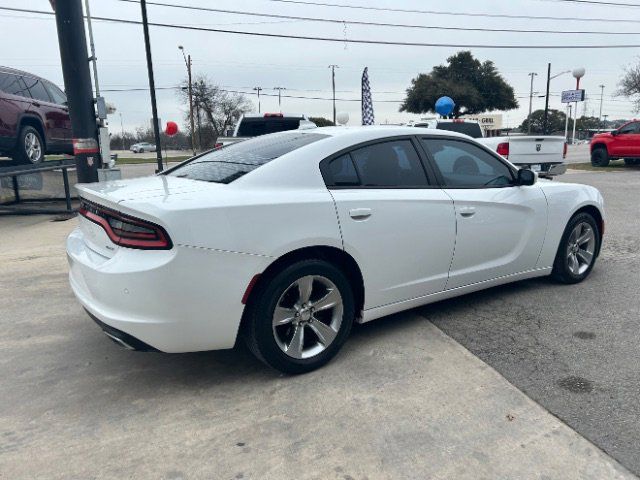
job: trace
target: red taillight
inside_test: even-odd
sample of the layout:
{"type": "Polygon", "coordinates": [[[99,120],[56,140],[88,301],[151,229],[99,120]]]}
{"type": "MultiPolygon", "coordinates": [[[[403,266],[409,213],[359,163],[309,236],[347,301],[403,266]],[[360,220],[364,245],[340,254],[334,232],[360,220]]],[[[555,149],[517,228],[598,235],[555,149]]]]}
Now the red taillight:
{"type": "Polygon", "coordinates": [[[82,199],[81,205],[78,211],[84,217],[102,227],[112,242],[120,246],[137,249],[158,250],[167,250],[172,248],[172,243],[168,235],[164,229],[156,224],[120,213],[82,199]]]}
{"type": "Polygon", "coordinates": [[[223,143],[215,143],[214,145],[214,149],[218,149],[223,147],[223,143]]]}
{"type": "Polygon", "coordinates": [[[567,142],[565,142],[563,148],[563,159],[566,158],[567,153],[568,149],[568,145],[567,142]]]}
{"type": "Polygon", "coordinates": [[[264,118],[275,117],[283,117],[285,116],[281,113],[265,113],[264,116],[264,118]]]}
{"type": "Polygon", "coordinates": [[[504,156],[502,157],[508,158],[509,154],[509,144],[508,142],[504,142],[497,145],[497,152],[498,154],[504,156]]]}
{"type": "Polygon", "coordinates": [[[464,123],[464,119],[455,119],[454,118],[453,123],[464,123]]]}

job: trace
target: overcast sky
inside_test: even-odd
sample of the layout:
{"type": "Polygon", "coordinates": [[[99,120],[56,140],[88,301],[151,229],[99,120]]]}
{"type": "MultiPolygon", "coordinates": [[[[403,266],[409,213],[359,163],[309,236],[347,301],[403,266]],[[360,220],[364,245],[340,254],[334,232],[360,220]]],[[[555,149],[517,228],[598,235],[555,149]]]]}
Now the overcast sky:
{"type": "MultiPolygon", "coordinates": [[[[156,0],[161,2],[241,11],[376,22],[465,27],[622,32],[636,32],[629,35],[468,32],[319,23],[186,10],[149,5],[149,21],[234,30],[331,37],[431,43],[540,45],[640,44],[638,23],[604,21],[616,19],[640,21],[640,8],[593,5],[553,0],[500,0],[443,2],[439,0],[323,0],[327,3],[470,13],[593,18],[603,21],[565,21],[475,17],[364,10],[277,2],[270,0],[156,0]]],[[[249,92],[256,86],[262,86],[264,94],[274,94],[273,87],[286,87],[288,95],[331,98],[330,64],[337,64],[336,87],[339,99],[358,100],[362,69],[368,65],[377,122],[397,123],[420,117],[398,111],[405,90],[416,75],[442,63],[460,48],[365,45],[257,37],[151,27],[150,32],[157,87],[174,87],[187,75],[179,44],[193,57],[194,73],[204,74],[224,88],[249,92]]],[[[603,113],[611,118],[633,118],[632,104],[624,98],[612,96],[625,66],[639,59],[640,48],[610,49],[561,50],[523,49],[509,50],[469,48],[481,60],[492,60],[505,79],[514,87],[521,108],[504,113],[505,126],[518,126],[528,111],[530,72],[536,72],[534,91],[544,94],[547,62],[552,62],[552,74],[582,66],[587,70],[581,84],[590,99],[586,106],[587,114],[599,115],[600,84],[605,84],[603,113]]],[[[5,65],[29,71],[63,85],[54,17],[0,11],[0,29],[5,39],[1,61],[5,65]]],[[[101,90],[148,87],[142,30],[141,26],[93,21],[101,90]]],[[[149,123],[151,112],[148,92],[108,92],[103,94],[122,116],[125,130],[149,123]]],[[[91,15],[140,20],[140,5],[114,0],[91,0],[91,15]]],[[[331,101],[283,98],[283,111],[331,118],[331,101]]],[[[159,114],[163,121],[175,120],[183,124],[184,109],[173,90],[158,90],[159,114]]],[[[52,11],[47,0],[1,0],[0,6],[52,11]]],[[[352,124],[360,124],[360,105],[358,101],[338,101],[338,111],[348,111],[352,124]]],[[[575,81],[569,73],[551,81],[551,94],[575,87],[575,81]]],[[[262,111],[278,111],[277,97],[262,97],[262,111]]],[[[110,116],[111,128],[120,130],[120,116],[110,116]]],[[[550,108],[562,108],[559,96],[551,96],[550,108]]],[[[534,98],[533,109],[544,108],[544,98],[534,98]]],[[[250,96],[257,108],[255,94],[250,96]]]]}

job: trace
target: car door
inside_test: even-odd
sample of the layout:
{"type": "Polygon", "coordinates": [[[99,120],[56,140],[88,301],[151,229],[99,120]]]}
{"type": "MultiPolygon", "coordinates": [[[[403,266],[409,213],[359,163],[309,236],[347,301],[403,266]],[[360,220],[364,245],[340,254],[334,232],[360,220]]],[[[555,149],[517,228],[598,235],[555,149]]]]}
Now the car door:
{"type": "Polygon", "coordinates": [[[28,91],[21,77],[15,74],[2,72],[0,75],[0,147],[6,149],[11,149],[15,146],[18,133],[18,126],[21,115],[28,109],[31,99],[28,91]]]}
{"type": "Polygon", "coordinates": [[[545,196],[537,185],[519,186],[515,184],[515,176],[511,166],[487,149],[464,139],[424,137],[420,141],[428,153],[444,190],[453,200],[455,209],[457,230],[455,250],[446,288],[451,289],[535,269],[545,236],[547,224],[547,205],[545,196]]]}
{"type": "Polygon", "coordinates": [[[616,133],[615,141],[613,142],[614,148],[610,155],[613,157],[640,157],[640,132],[639,130],[640,122],[630,122],[619,129],[616,133]]]}
{"type": "Polygon", "coordinates": [[[439,188],[430,183],[415,141],[409,137],[397,137],[363,145],[323,161],[322,171],[335,203],[345,250],[355,258],[361,269],[365,283],[365,310],[438,292],[445,288],[455,240],[455,214],[452,200],[439,188]]]}
{"type": "Polygon", "coordinates": [[[45,133],[47,137],[48,151],[50,146],[61,147],[65,142],[65,128],[68,115],[57,105],[52,100],[43,84],[39,79],[31,77],[23,77],[31,94],[32,99],[30,111],[40,116],[44,122],[45,133]],[[55,143],[52,145],[48,144],[55,143]]]}

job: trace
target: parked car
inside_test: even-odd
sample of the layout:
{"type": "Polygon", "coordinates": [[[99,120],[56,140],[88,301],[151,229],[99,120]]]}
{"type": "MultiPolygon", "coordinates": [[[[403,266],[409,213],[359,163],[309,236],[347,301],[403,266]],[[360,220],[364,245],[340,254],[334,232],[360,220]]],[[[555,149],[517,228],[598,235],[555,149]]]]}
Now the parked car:
{"type": "Polygon", "coordinates": [[[239,119],[231,136],[220,136],[216,141],[215,147],[218,148],[259,136],[272,133],[300,129],[316,128],[316,124],[307,119],[306,115],[298,114],[267,113],[263,114],[245,114],[239,119]]]}
{"type": "Polygon", "coordinates": [[[146,142],[141,142],[139,143],[133,144],[130,149],[130,151],[134,153],[155,152],[157,147],[153,144],[146,142]]]}
{"type": "Polygon", "coordinates": [[[560,136],[536,135],[518,135],[485,137],[483,130],[478,122],[462,119],[434,119],[424,122],[416,122],[411,125],[415,127],[423,127],[456,132],[464,134],[476,139],[509,160],[513,164],[520,167],[527,167],[538,172],[545,176],[559,175],[565,173],[567,167],[563,163],[567,153],[567,145],[564,137],[560,136]]]}
{"type": "Polygon", "coordinates": [[[68,112],[66,94],[50,81],[26,72],[5,67],[0,67],[0,154],[9,156],[19,163],[39,163],[43,161],[45,154],[73,154],[71,122],[68,112]]]}
{"type": "Polygon", "coordinates": [[[624,158],[626,165],[640,165],[640,120],[634,120],[625,124],[616,130],[594,135],[590,143],[591,159],[592,165],[598,167],[605,167],[609,165],[611,159],[615,159],[624,158]]]}
{"type": "Polygon", "coordinates": [[[592,186],[540,180],[534,171],[518,168],[479,142],[458,133],[428,129],[373,127],[331,127],[285,132],[262,136],[197,156],[156,176],[115,182],[77,185],[81,199],[79,226],[67,239],[71,287],[81,304],[111,338],[127,348],[180,352],[232,348],[241,335],[258,358],[283,372],[300,373],[320,367],[335,355],[346,340],[354,322],[364,322],[443,299],[518,280],[551,275],[561,283],[578,283],[588,276],[599,253],[604,227],[603,198],[592,186]]]}

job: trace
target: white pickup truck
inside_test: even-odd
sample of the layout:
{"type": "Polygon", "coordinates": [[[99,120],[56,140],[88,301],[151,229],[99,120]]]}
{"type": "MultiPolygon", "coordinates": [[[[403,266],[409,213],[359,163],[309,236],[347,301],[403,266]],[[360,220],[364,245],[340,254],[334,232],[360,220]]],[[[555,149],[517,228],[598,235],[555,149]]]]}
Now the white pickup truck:
{"type": "Polygon", "coordinates": [[[539,135],[535,136],[518,135],[491,137],[485,137],[482,129],[477,121],[473,121],[461,119],[431,119],[424,121],[415,122],[410,125],[415,127],[432,128],[457,132],[469,135],[506,158],[512,163],[521,167],[528,167],[544,176],[552,176],[565,173],[566,169],[564,162],[567,151],[567,146],[564,137],[539,135]]]}
{"type": "Polygon", "coordinates": [[[311,128],[316,128],[316,124],[308,120],[306,116],[301,114],[266,113],[262,114],[246,114],[241,116],[232,134],[228,136],[218,137],[215,144],[215,148],[218,148],[249,139],[257,136],[284,131],[311,128]]]}

